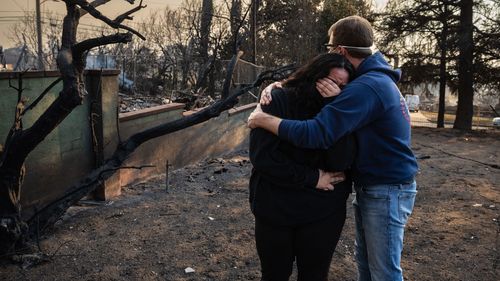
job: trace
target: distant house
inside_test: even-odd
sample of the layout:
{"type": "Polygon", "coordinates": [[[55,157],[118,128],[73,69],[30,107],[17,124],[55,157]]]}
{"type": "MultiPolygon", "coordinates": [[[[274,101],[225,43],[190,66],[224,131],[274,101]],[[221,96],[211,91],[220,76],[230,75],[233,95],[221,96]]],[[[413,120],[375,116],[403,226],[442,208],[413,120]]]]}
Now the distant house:
{"type": "Polygon", "coordinates": [[[21,71],[35,68],[36,64],[36,57],[28,51],[26,47],[20,46],[22,47],[16,47],[3,50],[3,58],[6,65],[10,65],[10,70],[21,71]]]}

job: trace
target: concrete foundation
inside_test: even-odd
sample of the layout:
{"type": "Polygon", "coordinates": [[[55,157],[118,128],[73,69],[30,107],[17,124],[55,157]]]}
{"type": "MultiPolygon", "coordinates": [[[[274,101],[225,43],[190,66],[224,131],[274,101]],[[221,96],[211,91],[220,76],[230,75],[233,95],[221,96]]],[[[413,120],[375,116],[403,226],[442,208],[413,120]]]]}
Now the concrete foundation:
{"type": "MultiPolygon", "coordinates": [[[[75,109],[29,156],[26,161],[26,177],[22,189],[23,213],[29,213],[62,196],[70,186],[112,155],[120,140],[124,140],[133,134],[145,129],[181,118],[186,114],[183,104],[171,104],[118,115],[118,70],[105,70],[103,71],[87,71],[85,76],[88,94],[84,99],[83,104],[75,109]]],[[[129,169],[120,170],[93,194],[97,199],[106,200],[120,194],[122,186],[139,182],[165,171],[167,161],[172,165],[169,169],[176,169],[208,157],[213,157],[247,145],[249,131],[244,123],[256,104],[233,109],[223,113],[218,117],[197,125],[150,141],[139,147],[127,161],[126,166],[154,165],[156,167],[139,170],[129,169]]],[[[14,111],[17,100],[17,92],[9,86],[9,78],[16,87],[18,73],[0,73],[0,143],[4,142],[14,118],[14,111]]],[[[59,76],[58,72],[30,72],[23,75],[23,96],[32,101],[51,83],[59,76]]],[[[33,110],[28,112],[23,119],[24,128],[28,128],[41,114],[57,96],[62,86],[58,83],[33,110]]]]}

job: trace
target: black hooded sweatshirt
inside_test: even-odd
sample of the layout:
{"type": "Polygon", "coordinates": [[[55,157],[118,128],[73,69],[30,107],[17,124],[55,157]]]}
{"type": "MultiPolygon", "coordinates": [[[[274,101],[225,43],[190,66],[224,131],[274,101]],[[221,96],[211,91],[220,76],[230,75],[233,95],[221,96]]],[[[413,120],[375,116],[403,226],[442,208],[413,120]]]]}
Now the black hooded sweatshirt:
{"type": "MultiPolygon", "coordinates": [[[[250,159],[253,165],[250,181],[250,203],[252,212],[260,218],[277,225],[290,226],[309,223],[323,219],[336,212],[345,211],[346,201],[352,189],[352,181],[348,170],[354,161],[356,152],[356,142],[353,135],[346,135],[327,150],[298,148],[263,129],[257,128],[250,132],[250,159]],[[319,169],[330,171],[346,171],[347,179],[343,182],[336,184],[334,191],[324,191],[315,188],[319,177],[319,169]]],[[[312,93],[308,95],[301,95],[290,89],[285,88],[272,90],[272,102],[266,106],[262,106],[263,111],[278,117],[285,119],[305,120],[313,117],[324,105],[333,100],[322,98],[315,89],[311,89],[312,93]]]]}

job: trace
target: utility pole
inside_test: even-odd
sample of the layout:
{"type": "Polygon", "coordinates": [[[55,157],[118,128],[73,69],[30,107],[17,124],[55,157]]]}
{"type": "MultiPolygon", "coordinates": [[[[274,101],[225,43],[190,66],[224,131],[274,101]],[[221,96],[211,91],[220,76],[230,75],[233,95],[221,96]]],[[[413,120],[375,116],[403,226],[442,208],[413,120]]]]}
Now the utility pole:
{"type": "Polygon", "coordinates": [[[257,40],[257,16],[259,4],[259,0],[252,0],[251,21],[250,32],[252,48],[252,63],[256,64],[257,46],[256,42],[257,40]]]}
{"type": "Polygon", "coordinates": [[[0,66],[1,64],[0,68],[6,69],[6,64],[3,48],[4,47],[0,45],[0,66]]]}
{"type": "Polygon", "coordinates": [[[42,41],[41,19],[41,7],[40,0],[36,0],[36,24],[37,30],[38,54],[38,70],[44,70],[43,56],[42,41]]]}

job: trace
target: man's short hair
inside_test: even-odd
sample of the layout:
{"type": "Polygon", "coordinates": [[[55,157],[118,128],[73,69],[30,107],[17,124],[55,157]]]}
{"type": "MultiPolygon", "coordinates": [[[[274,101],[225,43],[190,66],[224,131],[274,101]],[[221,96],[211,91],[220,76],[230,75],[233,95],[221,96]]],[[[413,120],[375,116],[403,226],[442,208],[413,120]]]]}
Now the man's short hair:
{"type": "Polygon", "coordinates": [[[358,58],[364,58],[372,54],[370,47],[372,47],[374,40],[374,35],[372,26],[365,18],[358,16],[350,16],[339,20],[331,26],[328,32],[330,39],[329,45],[334,47],[339,46],[343,46],[351,56],[358,58]],[[359,47],[357,48],[349,48],[349,46],[354,47],[359,47]],[[364,47],[366,48],[359,48],[364,47]]]}

